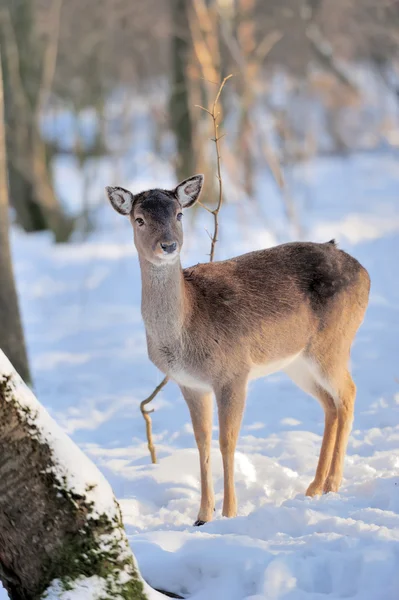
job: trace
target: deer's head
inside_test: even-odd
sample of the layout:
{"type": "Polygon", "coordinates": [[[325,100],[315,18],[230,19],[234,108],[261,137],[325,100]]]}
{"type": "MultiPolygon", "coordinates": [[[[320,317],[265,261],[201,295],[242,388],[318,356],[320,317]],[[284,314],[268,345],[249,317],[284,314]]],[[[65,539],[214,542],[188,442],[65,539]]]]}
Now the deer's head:
{"type": "Polygon", "coordinates": [[[134,240],[138,253],[153,264],[158,265],[166,264],[175,261],[180,253],[183,241],[183,233],[181,220],[183,215],[182,210],[191,207],[198,200],[202,187],[204,179],[203,175],[197,175],[183,181],[173,190],[154,189],[135,194],[121,187],[106,187],[107,195],[114,209],[122,215],[129,216],[134,232],[134,240]]]}

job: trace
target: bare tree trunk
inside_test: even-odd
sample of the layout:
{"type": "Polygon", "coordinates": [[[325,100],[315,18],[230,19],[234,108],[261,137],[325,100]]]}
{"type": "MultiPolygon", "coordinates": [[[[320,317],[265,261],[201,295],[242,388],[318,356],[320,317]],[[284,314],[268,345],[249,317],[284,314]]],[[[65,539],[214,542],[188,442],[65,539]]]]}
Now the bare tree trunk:
{"type": "MultiPolygon", "coordinates": [[[[55,64],[57,38],[49,40],[42,57],[40,57],[39,42],[34,31],[32,15],[32,3],[28,0],[15,0],[11,3],[0,0],[0,28],[3,62],[6,130],[8,153],[8,167],[10,187],[10,199],[16,211],[18,221],[27,232],[48,229],[54,232],[56,241],[66,241],[72,232],[73,222],[65,213],[53,189],[47,157],[47,145],[42,137],[40,129],[40,117],[50,90],[55,64]]],[[[54,17],[53,29],[58,33],[57,20],[60,16],[58,12],[54,17]]],[[[61,7],[59,0],[56,7],[61,7]]]]}
{"type": "MultiPolygon", "coordinates": [[[[29,175],[21,169],[17,168],[13,150],[17,147],[18,129],[22,126],[27,134],[26,124],[18,118],[19,107],[15,100],[12,88],[12,77],[9,71],[4,49],[6,42],[4,15],[5,10],[12,12],[14,27],[25,42],[19,46],[19,57],[13,56],[14,64],[17,60],[21,78],[25,79],[32,70],[34,57],[31,45],[31,37],[29,32],[31,28],[31,17],[30,10],[24,9],[18,0],[10,5],[0,2],[1,10],[0,14],[2,58],[5,121],[8,125],[6,131],[8,154],[7,159],[9,178],[10,193],[12,197],[18,220],[23,228],[27,231],[34,231],[45,227],[45,222],[40,210],[36,203],[34,187],[29,175]]],[[[18,144],[20,153],[27,155],[29,151],[29,144],[18,144]]],[[[33,91],[30,87],[29,99],[33,100],[33,91]]],[[[19,160],[26,162],[26,157],[20,155],[19,160]]],[[[34,80],[31,74],[30,81],[34,80]]]]}
{"type": "Polygon", "coordinates": [[[243,164],[244,186],[247,195],[252,198],[254,194],[254,174],[255,170],[253,150],[254,140],[254,132],[252,131],[250,114],[255,100],[255,95],[253,87],[259,68],[259,61],[255,54],[256,47],[255,30],[255,13],[254,15],[255,4],[254,0],[240,0],[239,6],[240,14],[240,20],[237,31],[239,43],[246,61],[247,69],[247,76],[252,83],[252,86],[248,86],[243,81],[238,129],[238,143],[237,152],[242,158],[243,164]]]}
{"type": "Polygon", "coordinates": [[[172,20],[174,27],[172,46],[173,73],[172,86],[170,98],[170,113],[171,125],[176,137],[178,153],[177,175],[179,180],[189,177],[194,171],[194,160],[193,129],[191,119],[189,96],[189,80],[188,69],[190,44],[189,43],[190,35],[189,22],[187,13],[189,4],[186,0],[172,0],[172,20]]]}
{"type": "Polygon", "coordinates": [[[92,463],[56,424],[25,385],[4,354],[0,350],[0,578],[12,600],[62,599],[79,597],[79,590],[92,591],[84,598],[146,600],[148,586],[142,581],[124,531],[119,507],[106,480],[92,463]]]}
{"type": "MultiPolygon", "coordinates": [[[[192,81],[192,88],[197,87],[197,100],[191,102],[192,106],[198,105],[211,108],[215,95],[215,91],[221,83],[222,64],[220,50],[220,23],[218,3],[213,0],[195,0],[191,3],[192,9],[189,21],[193,51],[192,59],[193,67],[197,72],[197,81],[192,81]]],[[[213,158],[207,149],[209,139],[212,135],[212,126],[204,112],[202,120],[196,116],[196,140],[196,146],[197,170],[205,174],[206,188],[205,198],[212,199],[218,192],[218,185],[213,158]]],[[[223,96],[219,104],[219,119],[223,120],[225,103],[223,96]]]]}
{"type": "Polygon", "coordinates": [[[10,357],[25,381],[30,381],[30,376],[19,310],[18,301],[14,280],[9,240],[8,197],[7,172],[7,161],[5,140],[3,83],[0,57],[0,346],[10,357]]]}

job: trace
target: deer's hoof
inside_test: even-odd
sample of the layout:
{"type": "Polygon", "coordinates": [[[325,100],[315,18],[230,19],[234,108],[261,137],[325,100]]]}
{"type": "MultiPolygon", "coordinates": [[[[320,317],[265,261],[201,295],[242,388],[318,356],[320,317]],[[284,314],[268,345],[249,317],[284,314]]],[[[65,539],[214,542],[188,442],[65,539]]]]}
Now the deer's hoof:
{"type": "Polygon", "coordinates": [[[326,494],[330,492],[338,492],[340,485],[340,481],[337,479],[332,477],[328,477],[323,487],[323,493],[326,494]]]}
{"type": "Polygon", "coordinates": [[[195,527],[199,527],[204,525],[206,522],[207,521],[200,520],[196,520],[194,524],[195,527]]]}
{"type": "Polygon", "coordinates": [[[323,491],[323,486],[317,482],[313,481],[309,486],[306,491],[306,496],[312,497],[318,495],[322,495],[323,491]]]}

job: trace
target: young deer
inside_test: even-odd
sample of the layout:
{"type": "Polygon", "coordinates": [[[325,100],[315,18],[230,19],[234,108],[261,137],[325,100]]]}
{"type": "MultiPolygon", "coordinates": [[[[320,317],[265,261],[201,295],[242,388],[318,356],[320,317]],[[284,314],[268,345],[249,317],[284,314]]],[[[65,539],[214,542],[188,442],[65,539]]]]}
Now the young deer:
{"type": "Polygon", "coordinates": [[[212,430],[212,391],[217,399],[220,434],[219,438],[224,470],[224,491],[223,516],[234,517],[237,512],[234,478],[234,454],[244,409],[248,380],[282,370],[302,389],[319,400],[325,412],[325,429],[315,478],[306,491],[309,496],[338,490],[341,482],[345,452],[352,424],[356,389],[348,369],[350,349],[354,336],[364,317],[368,301],[370,282],[368,274],[358,261],[336,247],[334,240],[323,244],[307,242],[288,243],[269,249],[252,252],[226,261],[202,264],[182,270],[179,257],[183,241],[182,210],[192,206],[198,198],[203,184],[203,175],[197,175],[182,182],[173,190],[155,189],[136,194],[119,187],[107,187],[109,200],[116,211],[130,217],[141,269],[142,283],[142,314],[145,325],[149,357],[156,366],[178,384],[189,407],[200,459],[201,485],[201,502],[196,526],[212,520],[214,501],[210,457],[212,430]]]}

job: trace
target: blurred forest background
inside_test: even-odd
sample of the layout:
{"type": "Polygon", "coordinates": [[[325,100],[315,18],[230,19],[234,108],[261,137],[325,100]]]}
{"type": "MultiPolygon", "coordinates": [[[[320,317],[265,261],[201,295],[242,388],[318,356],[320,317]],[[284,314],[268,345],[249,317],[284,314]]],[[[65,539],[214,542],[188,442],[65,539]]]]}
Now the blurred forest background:
{"type": "MultiPolygon", "coordinates": [[[[236,75],[223,99],[228,142],[224,166],[237,189],[250,198],[254,195],[254,176],[256,168],[270,169],[278,184],[282,185],[284,168],[322,153],[346,153],[361,149],[393,148],[399,145],[399,2],[392,0],[151,0],[1,0],[1,42],[4,79],[10,197],[17,221],[27,232],[49,227],[60,242],[68,239],[74,226],[61,193],[57,194],[52,183],[52,166],[62,154],[71,156],[89,184],[97,158],[111,156],[117,169],[118,156],[128,153],[144,122],[150,134],[145,160],[156,154],[172,161],[179,179],[213,168],[207,152],[210,120],[195,107],[196,103],[208,106],[222,77],[232,72],[236,75]]],[[[82,199],[84,205],[87,192],[85,188],[82,199]]]]}
{"type": "Polygon", "coordinates": [[[207,175],[204,201],[214,201],[216,196],[211,121],[196,105],[210,106],[223,76],[234,73],[222,98],[224,128],[228,134],[222,152],[227,201],[256,202],[259,196],[258,177],[266,172],[280,193],[282,210],[297,239],[302,231],[301,215],[296,206],[292,167],[320,155],[346,155],[360,151],[399,152],[399,0],[134,0],[0,0],[1,63],[3,76],[6,165],[12,220],[26,232],[50,230],[56,242],[66,242],[75,236],[86,236],[95,228],[96,206],[104,203],[103,174],[108,173],[108,183],[125,184],[138,176],[152,177],[167,165],[177,180],[201,171],[207,175]],[[54,171],[66,164],[79,173],[80,184],[71,195],[68,186],[57,186],[54,171]]]}

